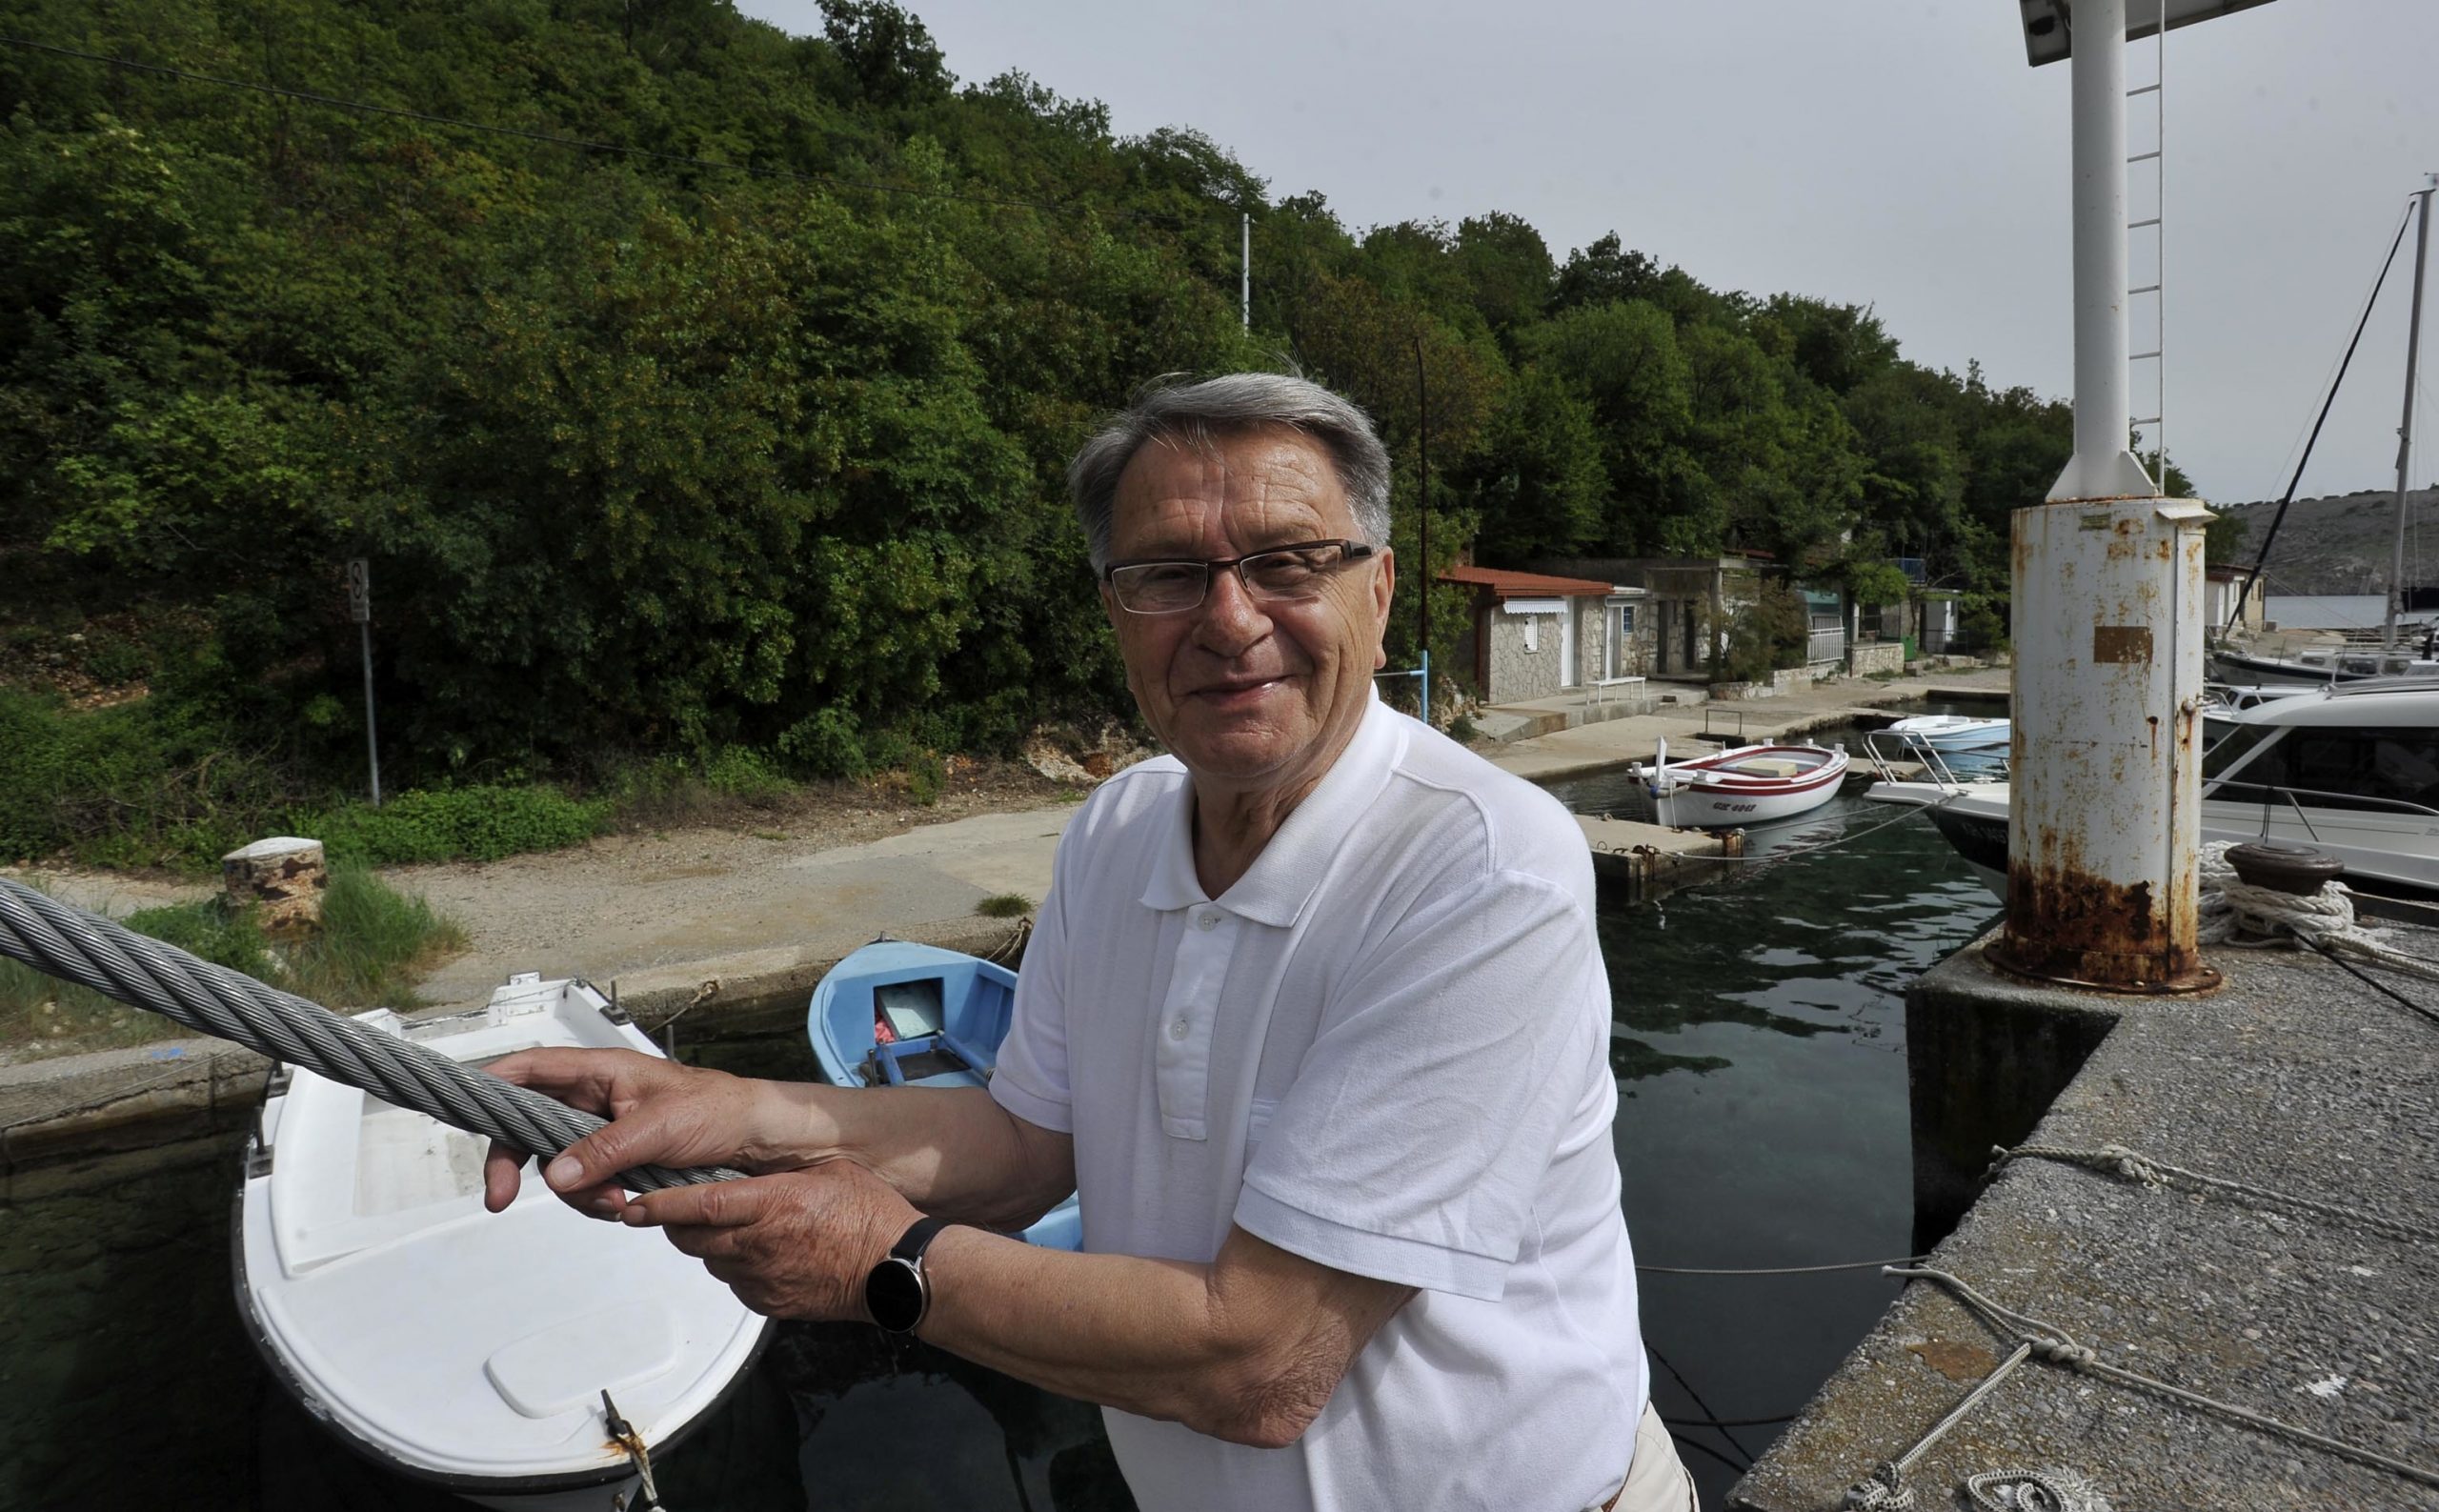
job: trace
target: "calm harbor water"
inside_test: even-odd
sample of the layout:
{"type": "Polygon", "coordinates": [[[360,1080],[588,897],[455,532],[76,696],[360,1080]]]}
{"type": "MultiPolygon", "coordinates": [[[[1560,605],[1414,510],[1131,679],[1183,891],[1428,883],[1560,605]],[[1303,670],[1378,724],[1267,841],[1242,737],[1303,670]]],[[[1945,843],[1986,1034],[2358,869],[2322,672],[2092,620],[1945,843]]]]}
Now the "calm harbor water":
{"type": "MultiPolygon", "coordinates": [[[[1604,907],[1602,927],[1617,1006],[1613,1057],[1623,1091],[1616,1137],[1638,1260],[1650,1266],[1730,1268],[1805,1265],[1902,1256],[1912,1242],[1902,991],[1906,980],[1985,925],[1997,907],[1926,824],[1850,797],[1766,835],[1727,880],[1635,908],[1604,907]]],[[[271,1384],[239,1329],[230,1285],[229,1227],[237,1146],[226,1141],[100,1188],[0,1208],[0,1504],[15,1507],[442,1508],[467,1505],[372,1472],[328,1441],[271,1384]]],[[[860,1326],[783,1326],[744,1391],[700,1439],[661,1466],[662,1491],[675,1512],[812,1508],[1097,1512],[1131,1506],[1091,1410],[917,1345],[893,1348],[860,1326]]],[[[1685,1456],[1711,1507],[1778,1430],[1774,1423],[1711,1428],[1791,1415],[1885,1309],[1894,1286],[1870,1271],[1773,1278],[1644,1274],[1643,1306],[1661,1412],[1682,1425],[1685,1456]]],[[[687,1057],[765,1076],[810,1075],[800,1041],[703,1044],[687,1057]]],[[[1629,813],[1634,800],[1621,777],[1602,776],[1552,785],[1578,811],[1629,813]]]]}

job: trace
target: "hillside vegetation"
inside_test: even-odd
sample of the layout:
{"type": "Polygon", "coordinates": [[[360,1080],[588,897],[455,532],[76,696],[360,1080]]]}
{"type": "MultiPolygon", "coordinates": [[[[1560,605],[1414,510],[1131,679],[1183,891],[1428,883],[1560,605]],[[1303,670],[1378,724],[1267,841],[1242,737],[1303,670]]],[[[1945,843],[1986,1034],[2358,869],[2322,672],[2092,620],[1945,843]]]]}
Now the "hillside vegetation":
{"type": "Polygon", "coordinates": [[[1294,363],[1367,407],[1400,460],[1395,664],[1411,664],[1420,510],[1441,563],[1469,540],[1482,560],[1757,549],[1832,576],[1902,553],[2002,623],[2007,510],[2040,500],[2070,449],[2064,404],[1905,360],[1866,305],[1716,291],[1610,235],[1561,257],[1515,216],[1347,228],[1319,193],[1281,195],[1190,125],[1119,138],[1102,108],[1018,75],[960,83],[917,20],[885,4],[832,3],[822,35],[794,38],[712,0],[0,0],[0,32],[65,51],[0,45],[0,735],[23,759],[0,776],[0,858],[118,837],[117,860],[199,853],[272,815],[324,808],[362,769],[361,676],[343,564],[369,561],[382,758],[393,790],[567,784],[580,802],[640,759],[794,778],[919,768],[944,752],[1004,750],[1042,719],[1089,720],[1128,706],[1059,474],[1091,421],[1154,374],[1294,363]],[[1252,331],[1237,315],[1239,214],[1253,221],[1252,331]],[[1415,481],[1427,422],[1431,497],[1415,481]]]}
{"type": "MultiPolygon", "coordinates": [[[[2284,595],[2348,595],[2386,593],[2392,565],[2396,518],[2395,493],[2391,489],[2294,500],[2289,508],[2264,568],[2268,591],[2284,595]]],[[[2439,588],[2439,488],[2408,492],[2407,582],[2411,587],[2439,588]]],[[[2230,559],[2249,567],[2261,550],[2277,509],[2272,501],[2222,508],[2241,534],[2231,545],[2230,559]]]]}

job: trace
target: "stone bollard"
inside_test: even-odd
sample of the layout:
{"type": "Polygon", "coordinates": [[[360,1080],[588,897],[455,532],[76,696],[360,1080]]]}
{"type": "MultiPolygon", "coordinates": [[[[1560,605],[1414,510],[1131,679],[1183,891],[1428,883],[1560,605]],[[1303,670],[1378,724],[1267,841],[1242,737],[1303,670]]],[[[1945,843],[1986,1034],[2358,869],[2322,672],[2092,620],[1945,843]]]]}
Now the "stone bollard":
{"type": "Polygon", "coordinates": [[[323,846],[318,840],[277,836],[260,840],[222,857],[224,890],[233,905],[259,905],[263,929],[274,936],[312,931],[320,926],[322,903],[328,880],[323,846]]]}

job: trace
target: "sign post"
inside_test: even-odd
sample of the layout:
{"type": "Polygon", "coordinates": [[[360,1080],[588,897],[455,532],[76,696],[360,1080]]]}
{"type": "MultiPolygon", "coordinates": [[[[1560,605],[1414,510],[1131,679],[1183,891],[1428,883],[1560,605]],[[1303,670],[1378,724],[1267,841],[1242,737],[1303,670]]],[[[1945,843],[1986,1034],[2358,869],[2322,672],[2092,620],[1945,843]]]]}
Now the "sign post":
{"type": "Polygon", "coordinates": [[[367,736],[372,806],[378,809],[382,799],[375,720],[373,677],[370,640],[371,601],[368,561],[361,557],[347,562],[346,578],[351,616],[359,628],[363,669],[367,736]]]}

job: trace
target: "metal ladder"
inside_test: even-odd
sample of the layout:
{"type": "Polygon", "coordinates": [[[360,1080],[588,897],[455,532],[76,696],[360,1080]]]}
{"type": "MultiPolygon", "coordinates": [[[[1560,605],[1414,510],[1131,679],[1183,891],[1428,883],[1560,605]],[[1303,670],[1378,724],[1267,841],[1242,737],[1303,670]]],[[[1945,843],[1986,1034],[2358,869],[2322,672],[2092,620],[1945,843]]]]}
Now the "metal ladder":
{"type": "MultiPolygon", "coordinates": [[[[2151,0],[2156,28],[2152,35],[2154,65],[2150,82],[2126,91],[2128,101],[2147,93],[2154,105],[2154,128],[2150,150],[2131,154],[2126,160],[2128,170],[2147,162],[2153,166],[2152,214],[2127,223],[2128,235],[2148,230],[2152,238],[2151,281],[2127,289],[2129,325],[2133,317],[2133,300],[2147,295],[2151,297],[2153,316],[2148,349],[2129,353],[2129,370],[2147,361],[2153,364],[2154,414],[2131,417],[2130,426],[2148,439],[2157,461],[2152,470],[2155,494],[2165,497],[2167,456],[2165,417],[2167,384],[2165,347],[2165,213],[2166,210],[2164,83],[2167,0],[2151,0]]],[[[2144,0],[2129,0],[2128,20],[2133,22],[2145,7],[2144,0]]],[[[2129,372],[2128,393],[2138,392],[2133,373],[2129,372]]]]}

